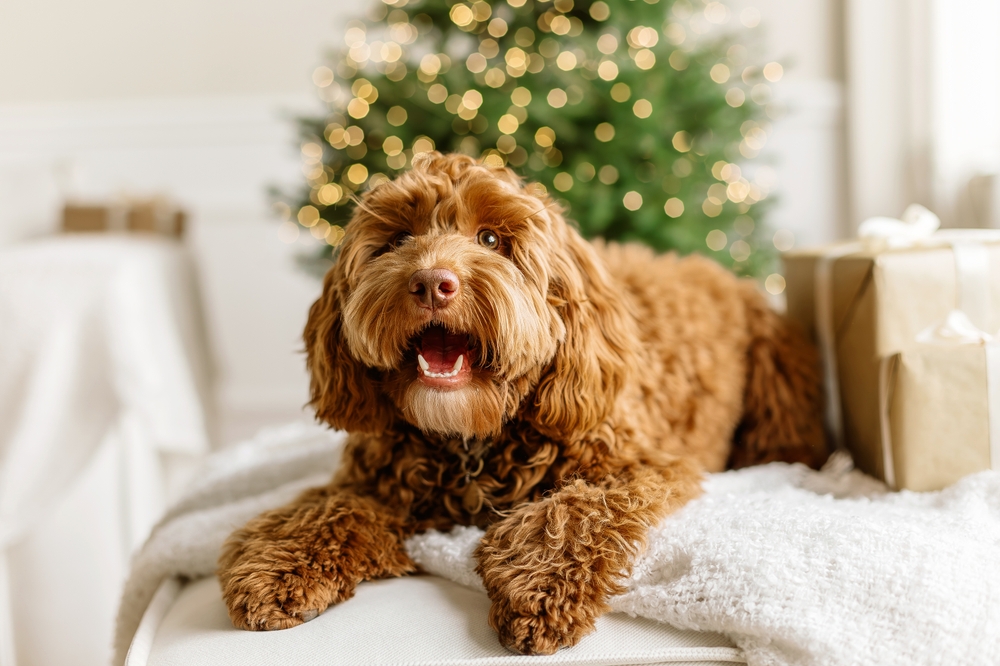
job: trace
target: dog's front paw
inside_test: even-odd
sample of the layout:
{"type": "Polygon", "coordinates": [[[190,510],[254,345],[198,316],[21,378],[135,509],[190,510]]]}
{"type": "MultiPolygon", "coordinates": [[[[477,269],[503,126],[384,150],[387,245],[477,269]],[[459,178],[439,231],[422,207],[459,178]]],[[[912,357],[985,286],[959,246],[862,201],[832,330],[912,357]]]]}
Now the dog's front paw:
{"type": "Polygon", "coordinates": [[[617,590],[615,579],[616,568],[606,563],[605,549],[595,542],[588,543],[566,530],[554,526],[550,511],[560,512],[559,505],[548,499],[528,506],[491,527],[476,550],[477,568],[492,602],[489,619],[504,647],[521,654],[551,654],[563,647],[572,646],[593,630],[596,618],[608,610],[606,600],[609,591],[617,590]]]}
{"type": "Polygon", "coordinates": [[[223,573],[223,594],[232,622],[239,628],[249,630],[277,630],[293,627],[313,619],[330,606],[351,596],[354,590],[353,585],[331,589],[330,581],[322,581],[310,576],[302,576],[295,573],[277,573],[269,571],[255,571],[246,575],[235,572],[223,573]]]}
{"type": "Polygon", "coordinates": [[[533,591],[525,590],[523,594],[514,593],[509,601],[493,601],[489,616],[491,626],[497,631],[500,643],[509,650],[524,655],[551,655],[562,648],[572,646],[593,630],[595,620],[602,610],[593,605],[590,609],[583,605],[552,596],[550,591],[533,591]],[[543,594],[549,599],[538,599],[543,594]]]}

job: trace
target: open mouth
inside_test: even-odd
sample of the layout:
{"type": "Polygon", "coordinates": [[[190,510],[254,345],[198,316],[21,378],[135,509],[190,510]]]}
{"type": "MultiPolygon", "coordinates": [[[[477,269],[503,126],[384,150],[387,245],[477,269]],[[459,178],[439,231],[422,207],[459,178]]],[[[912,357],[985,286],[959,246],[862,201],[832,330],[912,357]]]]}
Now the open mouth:
{"type": "Polygon", "coordinates": [[[475,350],[469,334],[449,332],[444,326],[433,324],[422,331],[413,341],[417,353],[418,377],[424,385],[436,388],[457,388],[468,383],[471,378],[475,350]]]}

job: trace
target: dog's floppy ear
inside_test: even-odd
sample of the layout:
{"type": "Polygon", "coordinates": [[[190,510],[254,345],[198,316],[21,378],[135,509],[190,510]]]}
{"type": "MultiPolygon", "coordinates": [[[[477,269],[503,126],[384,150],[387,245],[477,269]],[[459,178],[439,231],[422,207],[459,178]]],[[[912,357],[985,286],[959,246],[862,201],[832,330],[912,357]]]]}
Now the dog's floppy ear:
{"type": "Polygon", "coordinates": [[[352,356],[342,334],[341,292],[345,282],[340,265],[335,265],[325,277],[322,296],[311,306],[304,334],[308,368],[310,372],[310,403],[319,419],[336,428],[357,432],[381,433],[392,427],[394,413],[390,402],[380,391],[377,378],[369,376],[367,368],[352,356]]]}
{"type": "Polygon", "coordinates": [[[601,426],[613,408],[617,397],[634,367],[634,352],[638,339],[635,322],[593,247],[561,220],[557,225],[566,236],[552,248],[552,275],[550,279],[549,300],[565,327],[565,335],[550,366],[543,374],[537,387],[531,420],[542,433],[563,440],[577,440],[601,426]]]}

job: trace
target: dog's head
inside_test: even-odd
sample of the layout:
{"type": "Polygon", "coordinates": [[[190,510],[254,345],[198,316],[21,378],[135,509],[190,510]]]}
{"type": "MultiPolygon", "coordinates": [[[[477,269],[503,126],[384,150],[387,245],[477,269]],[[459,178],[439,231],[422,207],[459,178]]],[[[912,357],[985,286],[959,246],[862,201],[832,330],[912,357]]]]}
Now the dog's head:
{"type": "Polygon", "coordinates": [[[323,296],[312,306],[304,335],[311,375],[311,402],[320,420],[349,431],[384,432],[401,418],[424,431],[470,437],[495,436],[512,417],[527,419],[544,434],[564,440],[576,438],[602,424],[631,370],[635,324],[591,245],[563,220],[557,205],[506,169],[486,167],[465,156],[432,154],[419,157],[411,171],[368,192],[358,205],[335,264],[325,278],[323,296]]]}

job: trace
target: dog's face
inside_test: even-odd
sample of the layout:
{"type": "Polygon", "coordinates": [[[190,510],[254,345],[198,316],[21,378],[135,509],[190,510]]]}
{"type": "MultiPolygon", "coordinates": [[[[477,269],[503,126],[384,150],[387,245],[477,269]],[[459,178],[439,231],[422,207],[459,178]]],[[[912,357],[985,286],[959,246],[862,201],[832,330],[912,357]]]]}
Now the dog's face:
{"type": "Polygon", "coordinates": [[[610,407],[628,363],[627,338],[632,329],[592,248],[564,222],[554,202],[527,189],[510,170],[485,167],[464,156],[431,154],[396,180],[379,186],[363,198],[350,224],[336,264],[327,276],[322,297],[313,305],[305,334],[312,378],[312,398],[319,417],[340,428],[373,432],[389,429],[400,417],[426,432],[474,437],[495,436],[508,421],[519,414],[561,434],[595,427],[610,407]]]}

